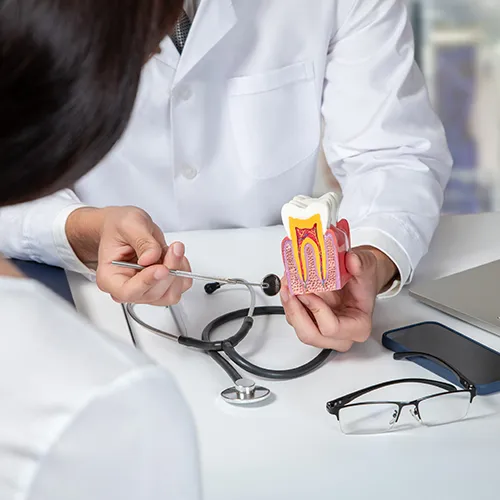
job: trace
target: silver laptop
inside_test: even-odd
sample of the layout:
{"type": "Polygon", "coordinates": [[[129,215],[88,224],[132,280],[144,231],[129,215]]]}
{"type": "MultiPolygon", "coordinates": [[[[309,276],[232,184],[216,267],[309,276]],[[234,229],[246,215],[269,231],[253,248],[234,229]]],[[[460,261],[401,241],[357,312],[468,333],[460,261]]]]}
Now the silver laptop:
{"type": "Polygon", "coordinates": [[[439,310],[473,325],[500,336],[500,259],[471,269],[442,278],[416,284],[409,287],[409,294],[424,303],[439,310]]]}

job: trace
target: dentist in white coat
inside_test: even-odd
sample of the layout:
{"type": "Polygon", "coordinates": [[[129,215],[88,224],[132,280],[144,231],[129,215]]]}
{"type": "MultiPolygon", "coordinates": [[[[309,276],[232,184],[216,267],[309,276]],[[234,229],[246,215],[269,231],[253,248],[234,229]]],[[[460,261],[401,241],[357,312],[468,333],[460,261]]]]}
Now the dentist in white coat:
{"type": "Polygon", "coordinates": [[[302,301],[283,292],[282,299],[288,319],[305,343],[344,351],[370,337],[372,312],[377,296],[392,296],[409,282],[435,231],[452,164],[443,128],[430,105],[423,78],[414,61],[413,37],[404,0],[201,0],[185,2],[186,19],[180,19],[188,40],[165,37],[157,54],[144,67],[140,91],[132,120],[123,138],[99,166],[67,190],[34,202],[1,211],[0,251],[9,256],[36,260],[92,275],[85,262],[98,261],[97,284],[117,300],[165,304],[175,303],[191,283],[168,275],[168,268],[190,269],[182,242],[164,242],[162,232],[237,227],[254,227],[280,223],[280,207],[297,194],[311,194],[321,145],[344,194],[339,215],[350,220],[354,249],[348,258],[348,268],[355,277],[341,293],[304,297],[302,301]],[[143,265],[157,264],[139,273],[110,266],[112,259],[131,259],[135,253],[143,265]]]}

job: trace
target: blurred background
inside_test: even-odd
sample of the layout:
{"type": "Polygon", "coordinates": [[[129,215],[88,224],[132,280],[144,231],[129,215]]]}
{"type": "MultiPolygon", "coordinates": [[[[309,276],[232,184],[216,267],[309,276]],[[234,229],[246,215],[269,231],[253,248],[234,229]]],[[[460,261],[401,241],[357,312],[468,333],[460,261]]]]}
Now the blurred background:
{"type": "MultiPolygon", "coordinates": [[[[500,211],[500,0],[405,0],[411,15],[416,42],[415,57],[426,79],[433,106],[443,122],[454,161],[453,173],[445,194],[443,213],[474,213],[488,211],[500,211]]],[[[320,167],[317,185],[317,194],[337,188],[335,180],[322,160],[320,167]]]]}

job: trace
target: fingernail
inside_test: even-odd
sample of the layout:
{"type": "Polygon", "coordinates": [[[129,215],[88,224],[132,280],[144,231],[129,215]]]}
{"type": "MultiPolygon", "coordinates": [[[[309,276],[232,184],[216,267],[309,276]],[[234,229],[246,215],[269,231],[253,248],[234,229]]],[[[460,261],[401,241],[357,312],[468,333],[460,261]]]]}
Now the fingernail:
{"type": "Polygon", "coordinates": [[[284,303],[288,302],[289,298],[289,293],[286,287],[283,287],[280,293],[282,302],[284,303]]]}
{"type": "Polygon", "coordinates": [[[303,295],[299,295],[298,298],[302,304],[306,306],[307,308],[310,304],[310,301],[307,296],[303,295]]]}
{"type": "Polygon", "coordinates": [[[362,264],[360,256],[358,254],[351,250],[349,253],[349,255],[355,266],[361,267],[362,264]]]}
{"type": "Polygon", "coordinates": [[[184,246],[182,243],[178,242],[177,242],[173,244],[173,252],[175,256],[179,257],[183,257],[184,255],[184,246]]]}

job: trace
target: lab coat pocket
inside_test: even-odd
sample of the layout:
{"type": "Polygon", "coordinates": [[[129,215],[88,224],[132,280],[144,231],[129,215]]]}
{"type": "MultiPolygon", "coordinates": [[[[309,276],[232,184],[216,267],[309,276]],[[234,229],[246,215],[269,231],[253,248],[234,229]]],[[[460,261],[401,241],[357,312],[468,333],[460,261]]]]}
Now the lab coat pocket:
{"type": "Polygon", "coordinates": [[[320,112],[319,99],[315,83],[313,63],[300,62],[261,74],[234,78],[229,81],[229,110],[235,143],[242,168],[251,176],[258,179],[266,179],[278,176],[312,155],[317,150],[320,140],[320,112]]]}

